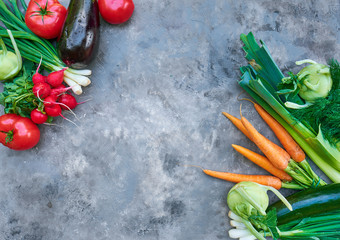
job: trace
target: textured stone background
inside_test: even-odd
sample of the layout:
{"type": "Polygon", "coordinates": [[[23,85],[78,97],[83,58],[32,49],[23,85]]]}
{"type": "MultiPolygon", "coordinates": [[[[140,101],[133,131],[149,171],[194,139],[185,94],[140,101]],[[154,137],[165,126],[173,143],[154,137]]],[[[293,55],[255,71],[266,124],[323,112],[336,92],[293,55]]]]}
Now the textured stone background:
{"type": "MultiPolygon", "coordinates": [[[[62,240],[77,239],[86,240],[133,239],[164,240],[179,239],[229,239],[226,201],[227,191],[234,185],[205,176],[199,169],[184,166],[188,164],[200,165],[210,169],[231,171],[237,173],[266,173],[232,150],[230,144],[235,143],[256,150],[254,146],[221,115],[222,110],[238,116],[240,103],[236,99],[241,90],[237,83],[240,74],[238,68],[245,62],[239,35],[253,30],[256,37],[265,41],[276,61],[283,70],[297,70],[294,61],[309,58],[322,62],[332,57],[339,59],[340,15],[340,1],[235,1],[213,0],[136,0],[133,18],[127,23],[120,26],[113,26],[102,21],[99,53],[91,67],[93,84],[86,88],[79,101],[92,99],[76,108],[77,120],[70,114],[65,115],[76,122],[79,128],[61,119],[55,121],[56,126],[41,126],[42,139],[36,148],[23,152],[14,152],[0,145],[0,240],[62,240]]],[[[276,141],[267,127],[257,115],[250,104],[243,103],[243,114],[250,119],[264,135],[276,141]]],[[[67,6],[68,1],[61,1],[67,6]]]]}

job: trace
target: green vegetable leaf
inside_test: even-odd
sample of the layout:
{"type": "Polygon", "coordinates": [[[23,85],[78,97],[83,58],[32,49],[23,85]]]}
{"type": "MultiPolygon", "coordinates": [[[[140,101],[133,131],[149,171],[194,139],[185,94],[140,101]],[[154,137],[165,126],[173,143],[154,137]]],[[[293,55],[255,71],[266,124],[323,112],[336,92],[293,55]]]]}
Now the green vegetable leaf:
{"type": "Polygon", "coordinates": [[[258,214],[250,216],[249,219],[254,226],[259,229],[261,229],[265,231],[269,231],[274,239],[278,239],[279,238],[279,234],[277,228],[277,218],[276,209],[273,209],[266,214],[268,215],[262,215],[258,214]]]}
{"type": "Polygon", "coordinates": [[[334,91],[339,89],[340,87],[340,66],[337,60],[333,59],[332,58],[329,62],[331,76],[333,81],[333,83],[331,91],[334,91]]]}
{"type": "MultiPolygon", "coordinates": [[[[293,74],[292,72],[288,72],[289,77],[287,77],[283,78],[281,83],[279,83],[277,87],[278,91],[276,92],[278,95],[282,95],[284,96],[286,101],[292,102],[298,104],[302,104],[304,103],[300,97],[298,95],[300,89],[298,86],[298,84],[302,81],[300,80],[299,80],[297,75],[293,74]]],[[[304,79],[308,76],[306,76],[302,79],[304,79]]]]}
{"type": "Polygon", "coordinates": [[[265,222],[269,229],[274,239],[275,239],[279,238],[279,234],[277,228],[277,218],[276,209],[274,209],[268,212],[266,217],[265,222]]]}
{"type": "Polygon", "coordinates": [[[33,86],[32,77],[34,73],[34,64],[28,61],[25,61],[22,69],[16,78],[11,82],[4,82],[4,89],[2,93],[0,93],[0,104],[4,106],[5,113],[14,113],[24,117],[29,117],[32,110],[36,108],[39,102],[39,99],[35,97],[32,91],[33,86]]]}

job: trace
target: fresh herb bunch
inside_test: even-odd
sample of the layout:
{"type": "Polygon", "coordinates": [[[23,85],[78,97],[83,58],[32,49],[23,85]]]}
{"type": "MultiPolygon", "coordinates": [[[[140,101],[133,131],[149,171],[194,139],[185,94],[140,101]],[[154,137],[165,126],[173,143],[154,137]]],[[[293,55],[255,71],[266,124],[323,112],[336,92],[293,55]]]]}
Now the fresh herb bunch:
{"type": "Polygon", "coordinates": [[[4,90],[0,95],[0,104],[4,106],[5,113],[14,113],[24,117],[29,117],[32,110],[38,107],[40,102],[38,98],[34,95],[32,90],[33,86],[32,77],[35,72],[35,65],[30,61],[24,61],[22,69],[15,79],[14,77],[13,81],[5,82],[3,86],[4,90]]]}

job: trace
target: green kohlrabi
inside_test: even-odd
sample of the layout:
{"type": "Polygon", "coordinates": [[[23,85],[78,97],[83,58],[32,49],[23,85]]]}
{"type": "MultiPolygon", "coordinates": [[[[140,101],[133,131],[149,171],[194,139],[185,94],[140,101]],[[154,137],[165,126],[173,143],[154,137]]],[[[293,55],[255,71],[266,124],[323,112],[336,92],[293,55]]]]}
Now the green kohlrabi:
{"type": "MultiPolygon", "coordinates": [[[[263,230],[267,232],[271,232],[272,235],[276,235],[276,227],[275,218],[273,224],[273,218],[272,213],[267,215],[266,210],[269,204],[269,199],[267,193],[268,189],[269,190],[275,193],[284,203],[291,211],[292,208],[288,201],[281,195],[281,193],[274,188],[268,186],[264,186],[253,182],[242,182],[237,184],[230,190],[228,194],[227,201],[229,207],[232,213],[240,217],[242,222],[249,231],[249,235],[255,235],[258,239],[263,240],[265,239],[259,231],[263,230]]],[[[232,231],[228,234],[233,235],[234,231],[232,231]]]]}
{"type": "Polygon", "coordinates": [[[329,67],[325,65],[317,63],[311,60],[305,60],[296,62],[297,66],[306,63],[310,64],[302,69],[298,74],[298,78],[302,80],[298,85],[300,89],[299,94],[301,98],[307,101],[313,101],[319,98],[323,98],[327,97],[332,87],[332,80],[329,67]]]}
{"type": "Polygon", "coordinates": [[[277,92],[280,94],[288,95],[287,99],[288,101],[284,103],[286,107],[296,109],[307,107],[313,104],[314,101],[321,98],[326,98],[331,90],[333,81],[332,80],[329,67],[323,64],[321,64],[309,59],[298,61],[297,60],[296,65],[301,65],[309,62],[309,65],[303,68],[298,74],[294,75],[290,73],[290,76],[282,79],[281,90],[277,92]],[[303,105],[289,101],[289,96],[297,93],[306,103],[303,105]],[[286,87],[290,85],[294,87],[288,92],[286,87]]]}
{"type": "Polygon", "coordinates": [[[2,39],[0,37],[0,45],[2,49],[1,51],[0,49],[0,81],[2,81],[12,79],[18,74],[22,67],[22,60],[21,55],[17,47],[16,43],[10,30],[7,30],[9,36],[11,40],[15,53],[12,52],[7,50],[6,46],[2,39]]]}

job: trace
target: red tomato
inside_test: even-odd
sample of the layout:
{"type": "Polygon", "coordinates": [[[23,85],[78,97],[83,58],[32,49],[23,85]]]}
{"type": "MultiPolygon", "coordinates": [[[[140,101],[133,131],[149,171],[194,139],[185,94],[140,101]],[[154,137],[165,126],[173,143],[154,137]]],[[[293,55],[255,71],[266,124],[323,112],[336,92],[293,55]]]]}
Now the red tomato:
{"type": "Polygon", "coordinates": [[[14,114],[7,114],[0,116],[0,142],[5,146],[11,149],[16,150],[26,150],[32,148],[39,142],[40,138],[40,133],[39,129],[36,124],[31,121],[31,119],[14,114]]]}
{"type": "Polygon", "coordinates": [[[63,25],[67,14],[67,10],[64,6],[60,4],[58,0],[31,0],[28,5],[28,7],[25,16],[25,20],[26,24],[30,30],[40,37],[47,39],[52,39],[58,37],[62,30],[63,25]]]}
{"type": "Polygon", "coordinates": [[[103,19],[112,24],[120,24],[125,22],[130,19],[133,13],[134,9],[134,4],[132,0],[98,0],[99,9],[100,13],[103,18],[103,19]]]}
{"type": "Polygon", "coordinates": [[[47,114],[42,113],[42,112],[37,109],[33,109],[35,110],[32,110],[30,116],[31,116],[31,120],[36,124],[42,124],[46,122],[48,118],[47,114]]]}

